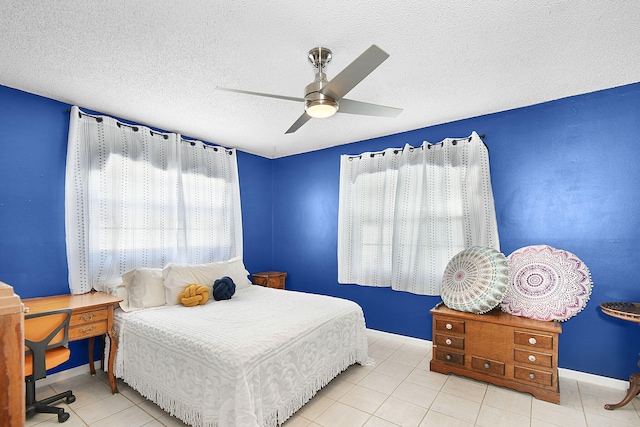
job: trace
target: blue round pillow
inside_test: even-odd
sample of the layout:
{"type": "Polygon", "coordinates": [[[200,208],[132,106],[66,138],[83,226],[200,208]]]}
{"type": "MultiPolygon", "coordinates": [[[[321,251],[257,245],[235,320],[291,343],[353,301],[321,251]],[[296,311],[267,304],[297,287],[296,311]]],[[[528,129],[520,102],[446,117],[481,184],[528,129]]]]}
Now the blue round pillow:
{"type": "Polygon", "coordinates": [[[222,278],[215,280],[213,287],[213,296],[216,301],[225,300],[231,299],[232,296],[235,292],[236,286],[232,279],[227,276],[222,277],[222,278]]]}

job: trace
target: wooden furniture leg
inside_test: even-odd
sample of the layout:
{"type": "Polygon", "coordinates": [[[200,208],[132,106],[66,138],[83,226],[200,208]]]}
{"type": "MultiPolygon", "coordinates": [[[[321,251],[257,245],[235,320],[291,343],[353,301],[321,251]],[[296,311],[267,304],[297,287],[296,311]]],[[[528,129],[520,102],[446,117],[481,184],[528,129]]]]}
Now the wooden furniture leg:
{"type": "Polygon", "coordinates": [[[118,341],[119,338],[117,333],[114,328],[110,328],[107,332],[110,340],[110,349],[108,361],[108,365],[109,379],[112,393],[119,393],[116,383],[114,373],[114,364],[116,353],[118,341]]]}
{"type": "Polygon", "coordinates": [[[96,371],[95,372],[94,359],[94,337],[90,337],[88,343],[88,344],[89,366],[91,375],[95,375],[96,371]]]}
{"type": "Polygon", "coordinates": [[[612,410],[624,406],[630,402],[636,395],[640,394],[640,372],[632,374],[629,380],[630,384],[626,395],[620,403],[614,404],[605,404],[605,409],[612,410]]]}

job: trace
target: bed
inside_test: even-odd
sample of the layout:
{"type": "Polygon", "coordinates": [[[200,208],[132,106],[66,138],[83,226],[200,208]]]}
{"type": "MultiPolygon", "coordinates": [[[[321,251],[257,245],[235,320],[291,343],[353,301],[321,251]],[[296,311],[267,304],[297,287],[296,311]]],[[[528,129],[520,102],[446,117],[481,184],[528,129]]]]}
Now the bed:
{"type": "Polygon", "coordinates": [[[250,285],[238,289],[230,300],[213,301],[193,307],[166,305],[130,311],[116,310],[114,322],[119,339],[115,365],[115,375],[170,414],[193,426],[278,426],[299,409],[336,376],[354,363],[368,363],[368,351],[365,322],[361,307],[353,302],[338,298],[250,285]]]}

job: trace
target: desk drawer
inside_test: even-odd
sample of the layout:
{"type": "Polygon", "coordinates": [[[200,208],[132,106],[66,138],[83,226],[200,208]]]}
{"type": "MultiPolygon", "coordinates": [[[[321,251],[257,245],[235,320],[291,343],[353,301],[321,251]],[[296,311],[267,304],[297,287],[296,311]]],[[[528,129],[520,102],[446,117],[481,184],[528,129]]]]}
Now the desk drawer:
{"type": "Polygon", "coordinates": [[[69,335],[69,339],[70,341],[86,338],[101,335],[106,333],[108,327],[107,322],[108,316],[108,312],[107,308],[102,308],[72,314],[70,322],[69,335]]]}
{"type": "Polygon", "coordinates": [[[70,327],[69,332],[69,340],[71,341],[101,335],[107,333],[107,323],[106,319],[101,322],[96,322],[79,325],[74,327],[70,327]]]}
{"type": "Polygon", "coordinates": [[[99,321],[106,321],[108,317],[108,312],[106,308],[77,313],[73,313],[70,320],[70,327],[91,323],[99,321]]]}

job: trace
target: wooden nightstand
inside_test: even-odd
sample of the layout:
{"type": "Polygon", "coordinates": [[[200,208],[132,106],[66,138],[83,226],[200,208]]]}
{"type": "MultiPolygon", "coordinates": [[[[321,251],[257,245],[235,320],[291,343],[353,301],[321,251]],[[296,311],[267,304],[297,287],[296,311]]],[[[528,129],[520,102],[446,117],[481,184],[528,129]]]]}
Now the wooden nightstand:
{"type": "Polygon", "coordinates": [[[252,274],[252,280],[254,285],[258,285],[267,287],[272,288],[281,289],[285,289],[285,279],[288,273],[284,272],[266,271],[268,272],[264,272],[256,273],[252,274]]]}

